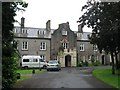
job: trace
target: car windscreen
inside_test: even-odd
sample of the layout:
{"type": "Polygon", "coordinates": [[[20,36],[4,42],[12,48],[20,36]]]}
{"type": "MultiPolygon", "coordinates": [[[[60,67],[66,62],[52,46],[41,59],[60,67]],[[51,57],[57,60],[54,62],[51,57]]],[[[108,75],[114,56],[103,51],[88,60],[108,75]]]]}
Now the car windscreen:
{"type": "Polygon", "coordinates": [[[57,63],[57,61],[49,61],[50,65],[51,64],[57,63]]]}

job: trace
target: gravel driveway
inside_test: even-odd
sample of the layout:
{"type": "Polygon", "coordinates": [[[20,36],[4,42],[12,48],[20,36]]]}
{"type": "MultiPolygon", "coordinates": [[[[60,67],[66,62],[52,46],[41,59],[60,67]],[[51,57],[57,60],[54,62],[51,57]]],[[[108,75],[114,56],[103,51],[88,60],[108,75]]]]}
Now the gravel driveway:
{"type": "Polygon", "coordinates": [[[93,76],[92,76],[91,72],[93,68],[74,68],[68,67],[70,68],[62,68],[61,71],[50,71],[37,74],[34,74],[31,78],[21,82],[19,85],[16,85],[13,87],[18,88],[112,88],[112,87],[98,80],[93,76]]]}

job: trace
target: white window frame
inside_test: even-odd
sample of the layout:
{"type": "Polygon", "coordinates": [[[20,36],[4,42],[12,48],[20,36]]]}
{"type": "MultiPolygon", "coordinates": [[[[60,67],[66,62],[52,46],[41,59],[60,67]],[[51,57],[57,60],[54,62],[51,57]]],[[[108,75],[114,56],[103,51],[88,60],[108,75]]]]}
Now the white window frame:
{"type": "Polygon", "coordinates": [[[62,35],[67,35],[67,31],[65,30],[63,30],[62,33],[62,35]]]}
{"type": "Polygon", "coordinates": [[[40,50],[46,50],[46,42],[40,42],[40,50]]]}
{"type": "Polygon", "coordinates": [[[44,55],[40,55],[40,56],[42,60],[46,60],[46,56],[44,55]]]}
{"type": "Polygon", "coordinates": [[[17,33],[17,29],[15,27],[14,29],[14,33],[17,33]]]}
{"type": "Polygon", "coordinates": [[[22,50],[28,50],[28,42],[27,41],[23,41],[22,44],[22,50]]]}
{"type": "Polygon", "coordinates": [[[38,35],[45,35],[46,32],[43,30],[38,30],[38,35]]]}
{"type": "Polygon", "coordinates": [[[98,51],[97,45],[93,45],[93,49],[94,51],[98,51]]]}
{"type": "Polygon", "coordinates": [[[68,47],[68,43],[62,43],[62,45],[64,48],[65,49],[69,48],[68,47]]]}
{"type": "Polygon", "coordinates": [[[84,44],[80,44],[80,51],[85,51],[85,49],[84,44]]]}
{"type": "Polygon", "coordinates": [[[27,34],[27,29],[23,29],[23,27],[21,32],[27,34]]]}
{"type": "Polygon", "coordinates": [[[45,31],[43,29],[43,35],[45,35],[45,31]]]}

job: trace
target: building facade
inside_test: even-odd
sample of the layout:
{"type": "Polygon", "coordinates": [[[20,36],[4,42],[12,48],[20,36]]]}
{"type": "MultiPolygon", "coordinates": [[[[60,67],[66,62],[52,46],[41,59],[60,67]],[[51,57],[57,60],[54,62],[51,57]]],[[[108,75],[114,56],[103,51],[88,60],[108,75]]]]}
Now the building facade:
{"type": "MultiPolygon", "coordinates": [[[[81,61],[86,62],[84,61],[89,61],[87,62],[91,63],[91,60],[94,56],[94,59],[98,61],[103,64],[109,64],[109,56],[104,53],[100,54],[98,50],[96,45],[91,45],[88,39],[88,35],[92,33],[88,32],[83,32],[81,26],[80,28],[80,24],[78,27],[78,31],[73,31],[70,29],[69,22],[60,24],[59,25],[58,29],[51,29],[50,26],[50,20],[48,20],[46,24],[46,28],[41,28],[23,27],[15,27],[14,30],[15,41],[17,41],[17,48],[22,58],[23,55],[40,55],[40,57],[47,61],[55,59],[60,61],[62,67],[73,67],[77,66],[77,64],[81,61]]],[[[20,61],[21,63],[21,60],[20,61]]]]}

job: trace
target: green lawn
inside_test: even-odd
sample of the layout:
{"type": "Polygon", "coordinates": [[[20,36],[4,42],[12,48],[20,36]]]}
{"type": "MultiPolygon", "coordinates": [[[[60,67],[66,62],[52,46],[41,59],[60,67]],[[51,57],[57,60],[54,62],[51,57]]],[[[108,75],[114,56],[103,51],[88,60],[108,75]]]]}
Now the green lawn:
{"type": "MultiPolygon", "coordinates": [[[[30,78],[32,75],[32,71],[34,70],[31,69],[29,70],[17,70],[17,73],[20,73],[21,76],[20,79],[17,80],[17,82],[30,78]]],[[[47,71],[42,69],[41,72],[39,69],[35,69],[35,73],[39,73],[47,71]]]]}
{"type": "MultiPolygon", "coordinates": [[[[33,69],[28,69],[30,70],[17,70],[17,73],[24,74],[32,74],[33,69]]],[[[41,71],[39,69],[35,69],[35,73],[37,73],[41,72],[46,71],[42,69],[41,71]]]]}
{"type": "Polygon", "coordinates": [[[111,71],[112,69],[103,69],[103,68],[96,69],[93,71],[93,74],[97,78],[101,80],[104,82],[112,86],[117,88],[120,88],[120,77],[118,78],[118,75],[112,75],[112,71],[111,71]],[[119,80],[118,80],[119,79],[119,80]]]}

